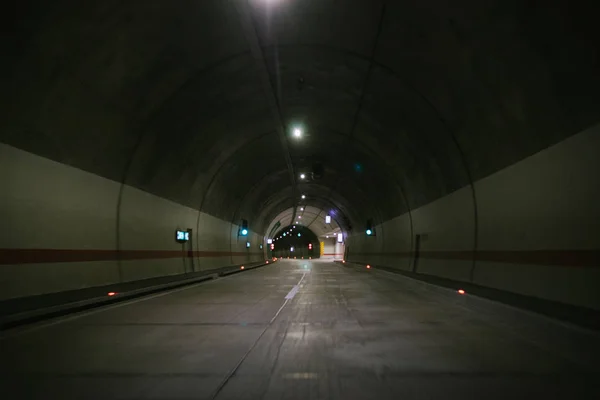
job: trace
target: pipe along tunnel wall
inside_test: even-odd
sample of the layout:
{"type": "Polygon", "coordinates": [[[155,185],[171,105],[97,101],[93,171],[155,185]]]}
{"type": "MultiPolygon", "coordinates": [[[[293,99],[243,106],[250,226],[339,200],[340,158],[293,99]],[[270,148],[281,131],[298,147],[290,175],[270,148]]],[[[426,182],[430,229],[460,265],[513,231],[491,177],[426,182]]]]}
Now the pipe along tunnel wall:
{"type": "MultiPolygon", "coordinates": [[[[595,126],[453,193],[377,226],[377,237],[366,237],[358,227],[347,242],[349,260],[449,278],[522,294],[600,310],[600,270],[599,255],[600,191],[595,171],[600,171],[600,126],[595,126]],[[419,235],[419,260],[414,262],[416,235],[419,235]]],[[[235,224],[125,185],[119,202],[121,183],[29,153],[8,145],[0,144],[0,179],[4,184],[0,207],[3,228],[0,235],[0,300],[177,274],[263,260],[265,256],[258,246],[263,237],[256,233],[250,234],[251,249],[246,249],[246,238],[238,238],[235,224]],[[193,229],[193,265],[174,239],[174,229],[193,229]]]]}

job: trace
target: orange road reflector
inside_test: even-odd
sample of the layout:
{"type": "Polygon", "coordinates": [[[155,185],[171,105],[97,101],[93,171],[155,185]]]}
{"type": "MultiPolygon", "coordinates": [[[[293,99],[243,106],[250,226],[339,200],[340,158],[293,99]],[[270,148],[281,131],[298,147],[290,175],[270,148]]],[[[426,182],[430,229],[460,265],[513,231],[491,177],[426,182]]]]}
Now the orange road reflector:
{"type": "Polygon", "coordinates": [[[466,294],[465,290],[461,289],[460,288],[457,292],[462,295],[466,294]]]}
{"type": "Polygon", "coordinates": [[[369,269],[372,267],[369,265],[367,265],[366,268],[369,269]]]}
{"type": "Polygon", "coordinates": [[[108,292],[107,294],[108,296],[112,296],[116,295],[116,292],[108,292]]]}
{"type": "Polygon", "coordinates": [[[246,268],[243,266],[241,266],[240,269],[243,270],[246,268]]]}

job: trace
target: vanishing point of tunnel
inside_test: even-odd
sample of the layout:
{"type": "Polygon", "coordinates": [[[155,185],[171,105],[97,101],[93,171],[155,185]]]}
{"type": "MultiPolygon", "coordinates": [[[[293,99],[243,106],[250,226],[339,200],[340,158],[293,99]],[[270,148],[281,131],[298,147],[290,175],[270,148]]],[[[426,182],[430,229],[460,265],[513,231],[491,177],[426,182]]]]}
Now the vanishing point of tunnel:
{"type": "Polygon", "coordinates": [[[0,399],[326,400],[445,399],[600,399],[600,26],[597,0],[10,0],[3,6],[0,108],[0,399]]]}

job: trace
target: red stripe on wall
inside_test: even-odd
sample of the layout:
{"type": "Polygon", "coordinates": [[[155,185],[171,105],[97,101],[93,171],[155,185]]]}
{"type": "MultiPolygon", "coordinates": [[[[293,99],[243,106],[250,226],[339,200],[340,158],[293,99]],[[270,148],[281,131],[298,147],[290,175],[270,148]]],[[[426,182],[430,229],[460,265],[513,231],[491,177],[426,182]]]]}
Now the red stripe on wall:
{"type": "Polygon", "coordinates": [[[215,251],[196,251],[192,252],[177,250],[93,250],[71,249],[0,249],[0,265],[15,264],[45,263],[68,262],[97,261],[126,260],[163,259],[188,257],[192,255],[203,258],[210,257],[221,257],[255,255],[262,255],[263,253],[215,251]]]}
{"type": "MultiPolygon", "coordinates": [[[[522,251],[500,251],[482,250],[477,252],[469,251],[421,251],[418,256],[421,258],[447,260],[471,260],[475,257],[477,261],[494,262],[517,264],[551,265],[566,266],[600,267],[600,250],[544,250],[522,251]]],[[[366,253],[351,253],[349,255],[373,256],[408,257],[412,256],[411,252],[366,253]]]]}

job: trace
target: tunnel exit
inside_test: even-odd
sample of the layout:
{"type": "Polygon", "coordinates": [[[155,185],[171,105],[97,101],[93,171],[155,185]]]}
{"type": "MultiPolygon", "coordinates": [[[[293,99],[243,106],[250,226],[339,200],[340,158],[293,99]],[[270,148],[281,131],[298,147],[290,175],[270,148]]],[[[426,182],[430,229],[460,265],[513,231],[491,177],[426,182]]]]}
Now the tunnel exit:
{"type": "Polygon", "coordinates": [[[276,257],[296,259],[316,259],[320,258],[319,243],[317,235],[310,229],[305,226],[293,224],[285,227],[277,231],[272,239],[272,254],[276,257]]]}

